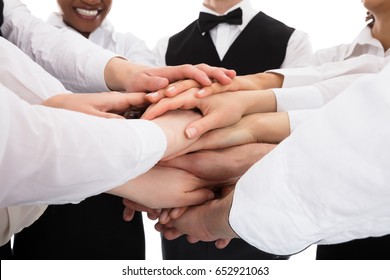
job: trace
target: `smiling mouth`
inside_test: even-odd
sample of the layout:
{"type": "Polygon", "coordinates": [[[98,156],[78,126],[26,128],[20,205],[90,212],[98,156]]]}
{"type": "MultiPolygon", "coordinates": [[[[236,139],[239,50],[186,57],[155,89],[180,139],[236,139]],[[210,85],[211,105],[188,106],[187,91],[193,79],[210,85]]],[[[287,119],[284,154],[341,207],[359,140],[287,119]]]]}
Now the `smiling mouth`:
{"type": "Polygon", "coordinates": [[[90,10],[79,8],[77,8],[75,9],[78,14],[82,16],[89,17],[95,17],[99,14],[102,9],[96,9],[90,10]]]}

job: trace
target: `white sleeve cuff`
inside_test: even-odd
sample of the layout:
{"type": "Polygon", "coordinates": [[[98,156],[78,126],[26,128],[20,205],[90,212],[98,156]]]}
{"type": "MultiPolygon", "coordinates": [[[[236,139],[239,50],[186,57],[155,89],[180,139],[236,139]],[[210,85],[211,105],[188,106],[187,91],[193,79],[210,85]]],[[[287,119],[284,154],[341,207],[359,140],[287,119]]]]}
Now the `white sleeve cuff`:
{"type": "Polygon", "coordinates": [[[308,67],[300,67],[298,68],[294,68],[278,69],[266,71],[266,72],[273,73],[277,73],[283,76],[284,76],[283,84],[283,88],[286,88],[302,86],[310,84],[315,83],[322,80],[322,76],[314,69],[316,68],[308,67]]]}
{"type": "Polygon", "coordinates": [[[277,89],[273,89],[277,102],[277,112],[285,112],[291,110],[312,109],[319,108],[323,106],[323,99],[321,91],[317,87],[313,86],[307,86],[303,87],[289,88],[277,89]]]}

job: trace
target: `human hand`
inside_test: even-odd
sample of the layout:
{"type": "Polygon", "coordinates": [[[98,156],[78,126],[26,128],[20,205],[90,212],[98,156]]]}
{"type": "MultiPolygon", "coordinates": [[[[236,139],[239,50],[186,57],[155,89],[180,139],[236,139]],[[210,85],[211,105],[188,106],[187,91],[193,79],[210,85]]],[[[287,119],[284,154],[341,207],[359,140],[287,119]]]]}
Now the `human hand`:
{"type": "Polygon", "coordinates": [[[152,105],[147,109],[142,118],[151,120],[171,110],[182,109],[192,109],[196,108],[200,110],[203,116],[203,118],[192,123],[185,129],[185,133],[188,138],[196,138],[211,129],[232,125],[238,121],[245,112],[244,102],[238,102],[238,97],[236,93],[226,93],[212,96],[202,99],[197,98],[194,94],[198,90],[194,88],[173,98],[166,98],[161,100],[156,104],[152,105]]]}
{"type": "Polygon", "coordinates": [[[160,231],[166,239],[171,240],[175,239],[184,234],[187,234],[187,240],[192,243],[200,241],[204,241],[208,242],[212,241],[216,241],[216,247],[221,249],[227,246],[231,239],[238,237],[236,235],[229,225],[229,213],[233,198],[233,188],[226,188],[229,190],[224,192],[221,198],[211,200],[201,205],[188,207],[185,212],[181,213],[181,216],[175,219],[171,219],[168,223],[164,224],[159,223],[155,225],[156,230],[160,231]]]}
{"type": "Polygon", "coordinates": [[[216,80],[222,84],[230,83],[232,78],[236,75],[235,71],[222,68],[214,67],[204,64],[200,64],[195,66],[191,65],[169,66],[156,68],[148,67],[131,63],[129,61],[119,58],[113,58],[108,63],[105,69],[105,80],[108,87],[113,90],[132,92],[151,92],[168,87],[169,84],[180,80],[191,79],[196,81],[203,86],[209,86],[213,82],[210,80],[216,80]]]}
{"type": "Polygon", "coordinates": [[[127,199],[123,199],[122,201],[124,206],[125,206],[123,213],[123,219],[126,221],[131,221],[133,218],[136,211],[141,212],[146,212],[149,219],[154,220],[158,219],[160,217],[162,209],[152,209],[143,205],[136,203],[133,201],[127,199]]]}
{"type": "Polygon", "coordinates": [[[136,203],[153,209],[172,208],[200,204],[214,197],[214,192],[208,188],[219,183],[200,179],[184,170],[168,167],[156,166],[144,174],[120,186],[109,191],[109,193],[126,198],[136,203]]]}
{"type": "Polygon", "coordinates": [[[218,181],[233,179],[242,176],[248,169],[272,150],[277,145],[262,143],[253,143],[216,150],[203,150],[196,152],[187,154],[165,161],[160,161],[158,165],[163,166],[177,168],[185,170],[194,175],[205,180],[218,181]]]}
{"type": "Polygon", "coordinates": [[[186,149],[196,141],[196,139],[187,139],[184,133],[185,127],[192,122],[201,118],[200,114],[192,111],[186,110],[174,110],[176,111],[171,111],[153,120],[152,121],[158,125],[162,129],[165,134],[167,141],[167,147],[163,158],[169,157],[175,154],[181,153],[181,151],[186,149]]]}
{"type": "Polygon", "coordinates": [[[196,142],[176,156],[178,156],[200,150],[211,150],[220,149],[252,143],[263,143],[278,144],[290,134],[290,129],[288,113],[284,112],[273,112],[271,113],[262,113],[246,115],[240,119],[237,123],[230,126],[212,130],[201,136],[196,142]]]}
{"type": "Polygon", "coordinates": [[[203,88],[196,93],[196,96],[200,98],[223,92],[232,91],[238,91],[265,90],[273,88],[278,88],[282,87],[284,78],[281,74],[275,73],[260,73],[235,77],[231,83],[225,85],[217,82],[214,82],[211,86],[207,86],[203,88]]]}
{"type": "Polygon", "coordinates": [[[248,114],[264,112],[270,112],[275,111],[276,107],[275,97],[273,91],[259,91],[227,92],[199,99],[195,95],[198,89],[194,88],[172,98],[165,98],[161,100],[156,104],[150,105],[142,117],[149,120],[161,115],[168,111],[178,109],[191,109],[198,108],[204,117],[192,123],[186,128],[185,133],[188,138],[198,137],[210,130],[232,125],[239,121],[241,117],[248,114]]]}
{"type": "Polygon", "coordinates": [[[117,92],[108,92],[106,93],[66,94],[58,94],[44,101],[41,105],[56,108],[60,108],[84,113],[105,118],[125,118],[119,114],[123,114],[129,107],[142,105],[146,102],[144,101],[145,93],[137,93],[125,94],[117,92]]]}
{"type": "Polygon", "coordinates": [[[152,103],[156,103],[160,100],[167,97],[173,97],[192,88],[197,88],[196,97],[201,98],[220,93],[249,90],[264,90],[272,88],[278,88],[282,86],[283,82],[283,76],[276,73],[260,73],[256,74],[234,77],[230,83],[222,83],[216,80],[210,85],[204,86],[193,80],[183,80],[171,84],[166,88],[150,93],[146,95],[146,100],[152,103]]]}
{"type": "Polygon", "coordinates": [[[213,83],[217,83],[221,85],[221,86],[228,85],[233,81],[236,76],[236,72],[233,70],[229,70],[225,68],[215,67],[210,66],[206,64],[199,64],[194,66],[195,67],[200,70],[207,74],[210,79],[203,82],[199,79],[190,78],[182,79],[177,80],[170,83],[166,88],[162,88],[147,95],[146,98],[149,102],[154,103],[158,102],[161,99],[167,97],[172,97],[184,92],[192,88],[199,88],[212,85],[213,83]]]}

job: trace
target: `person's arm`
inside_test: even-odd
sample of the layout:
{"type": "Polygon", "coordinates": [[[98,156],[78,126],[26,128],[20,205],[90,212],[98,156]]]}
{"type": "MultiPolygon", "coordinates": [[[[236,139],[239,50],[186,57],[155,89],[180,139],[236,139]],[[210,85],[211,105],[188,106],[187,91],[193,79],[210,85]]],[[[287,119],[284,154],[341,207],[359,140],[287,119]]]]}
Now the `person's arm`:
{"type": "Polygon", "coordinates": [[[138,93],[126,94],[115,92],[108,92],[104,93],[84,94],[80,93],[76,94],[58,94],[42,102],[41,104],[48,107],[64,109],[75,111],[91,115],[107,118],[124,118],[123,113],[130,107],[145,106],[144,93],[138,93]]]}
{"type": "Polygon", "coordinates": [[[312,244],[332,244],[372,236],[380,236],[390,233],[390,191],[388,184],[390,177],[387,171],[390,164],[390,153],[388,147],[390,132],[388,124],[390,120],[390,101],[388,93],[390,68],[388,66],[381,74],[365,78],[355,83],[321,110],[315,119],[305,123],[268,155],[249,169],[236,185],[232,202],[227,199],[222,209],[209,207],[196,212],[196,208],[191,212],[185,212],[186,218],[173,225],[181,232],[192,234],[199,239],[215,240],[219,238],[230,238],[233,230],[239,236],[254,246],[266,252],[281,255],[290,255],[301,251],[312,244]],[[207,210],[207,217],[228,211],[230,228],[227,221],[216,230],[202,215],[207,210]],[[188,227],[192,220],[201,225],[203,234],[195,228],[188,227]]]}
{"type": "Polygon", "coordinates": [[[284,76],[278,73],[272,73],[263,72],[259,73],[234,77],[231,82],[222,84],[216,80],[209,86],[203,86],[194,80],[188,80],[180,81],[170,84],[169,87],[150,93],[146,96],[147,100],[152,103],[157,103],[162,99],[168,97],[173,97],[183,93],[189,90],[196,90],[196,97],[201,98],[216,94],[226,92],[231,92],[249,90],[263,90],[282,87],[284,76]]]}
{"type": "Polygon", "coordinates": [[[153,119],[170,110],[183,109],[190,109],[197,108],[203,114],[203,118],[193,123],[186,128],[186,134],[188,138],[198,137],[211,129],[219,128],[232,125],[238,122],[242,116],[255,113],[271,112],[275,112],[276,108],[276,103],[275,96],[272,90],[256,91],[251,91],[229,92],[209,96],[205,98],[197,98],[195,95],[197,89],[191,89],[186,92],[171,98],[164,98],[154,105],[150,106],[143,116],[144,119],[153,119]]]}
{"type": "Polygon", "coordinates": [[[156,166],[144,174],[139,176],[123,185],[112,189],[107,192],[122,197],[130,199],[137,203],[153,209],[180,207],[192,205],[197,205],[214,198],[214,194],[212,190],[206,187],[211,187],[217,183],[201,179],[182,169],[168,167],[156,166]]]}
{"type": "Polygon", "coordinates": [[[0,208],[18,204],[45,203],[60,203],[77,202],[89,196],[104,192],[144,173],[157,163],[161,158],[186,148],[193,142],[186,140],[182,132],[188,123],[198,118],[198,114],[191,112],[178,112],[171,116],[167,115],[152,122],[141,120],[106,119],[61,109],[56,109],[38,105],[32,106],[19,99],[6,88],[1,87],[0,98],[1,96],[0,124],[2,131],[0,138],[0,153],[2,157],[0,168],[1,187],[0,202],[0,208]]]}
{"type": "Polygon", "coordinates": [[[160,166],[172,167],[182,169],[187,171],[202,179],[215,181],[238,178],[244,174],[249,168],[275,148],[276,144],[258,143],[252,143],[243,145],[235,146],[223,149],[207,150],[203,150],[196,152],[190,153],[167,160],[158,162],[160,166]]]}
{"type": "Polygon", "coordinates": [[[73,31],[65,29],[59,29],[46,23],[32,15],[25,5],[18,0],[4,0],[4,23],[1,28],[4,37],[14,43],[47,71],[57,78],[69,89],[75,92],[95,92],[112,90],[133,92],[148,91],[154,91],[166,87],[172,82],[183,79],[194,79],[204,86],[209,86],[214,78],[223,84],[228,84],[235,75],[234,71],[207,66],[193,66],[189,65],[174,67],[152,68],[132,63],[119,56],[96,45],[73,31]]]}
{"type": "Polygon", "coordinates": [[[25,101],[31,104],[39,104],[44,100],[51,97],[56,94],[68,92],[62,84],[39,65],[33,61],[24,53],[20,49],[10,42],[0,37],[0,46],[1,50],[0,55],[0,83],[7,86],[12,91],[25,101]]]}
{"type": "Polygon", "coordinates": [[[25,5],[20,0],[4,0],[4,23],[1,28],[4,37],[16,45],[47,71],[57,78],[70,90],[77,92],[95,92],[108,90],[104,76],[104,70],[108,62],[116,56],[114,53],[102,49],[73,31],[57,28],[48,24],[32,15],[25,5]]]}
{"type": "Polygon", "coordinates": [[[181,152],[181,154],[185,154],[202,150],[215,150],[253,143],[260,143],[277,144],[290,135],[290,127],[289,116],[287,112],[275,112],[273,113],[260,113],[247,115],[241,118],[237,123],[227,127],[211,130],[203,135],[192,145],[187,149],[181,152]]]}

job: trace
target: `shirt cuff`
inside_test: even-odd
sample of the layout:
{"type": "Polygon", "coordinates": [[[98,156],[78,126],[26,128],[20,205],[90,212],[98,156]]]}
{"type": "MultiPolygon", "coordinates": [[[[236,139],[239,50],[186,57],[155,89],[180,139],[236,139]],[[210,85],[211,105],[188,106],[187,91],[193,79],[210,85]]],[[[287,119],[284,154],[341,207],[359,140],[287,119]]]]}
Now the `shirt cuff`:
{"type": "Polygon", "coordinates": [[[291,110],[312,109],[319,108],[323,106],[323,100],[321,92],[317,87],[313,86],[307,86],[303,87],[289,88],[276,89],[272,89],[275,95],[277,102],[277,112],[285,112],[291,110]]]}
{"type": "Polygon", "coordinates": [[[91,69],[86,71],[85,76],[87,84],[91,85],[90,91],[92,92],[111,91],[107,86],[104,75],[105,68],[108,62],[115,57],[119,57],[113,53],[107,50],[102,49],[102,50],[92,52],[88,60],[86,69],[91,69]],[[96,70],[101,69],[98,71],[96,70]]]}
{"type": "Polygon", "coordinates": [[[141,144],[140,164],[137,167],[137,173],[142,174],[148,170],[162,158],[166,150],[167,146],[167,141],[166,136],[162,129],[158,125],[151,121],[143,120],[137,119],[139,120],[129,120],[131,123],[131,128],[137,131],[136,136],[141,144]],[[149,163],[155,163],[152,165],[149,163]]]}
{"type": "Polygon", "coordinates": [[[292,68],[278,69],[266,71],[266,72],[273,73],[277,73],[283,76],[284,77],[283,84],[283,88],[286,88],[302,86],[318,82],[322,79],[318,72],[313,68],[309,67],[302,67],[298,68],[292,68]]]}

